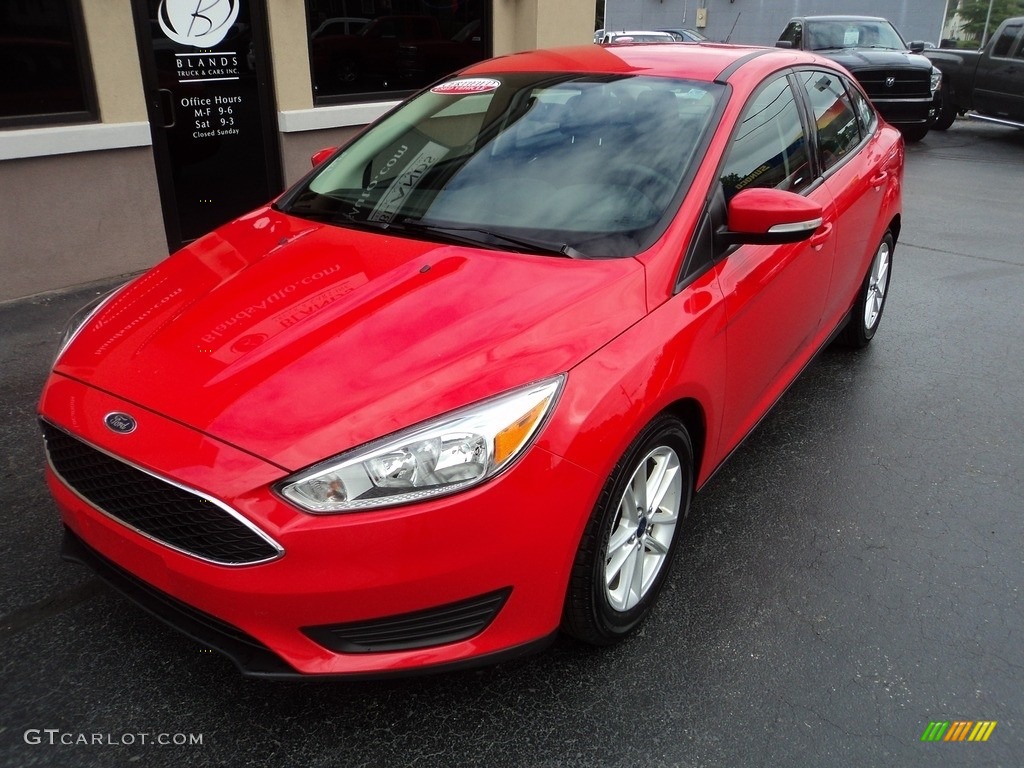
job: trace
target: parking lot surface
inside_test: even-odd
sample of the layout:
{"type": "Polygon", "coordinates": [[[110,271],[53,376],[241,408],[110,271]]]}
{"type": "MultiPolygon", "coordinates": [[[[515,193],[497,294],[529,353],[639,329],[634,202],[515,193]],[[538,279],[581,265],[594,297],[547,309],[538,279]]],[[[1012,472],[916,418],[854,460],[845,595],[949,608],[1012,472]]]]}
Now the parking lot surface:
{"type": "Polygon", "coordinates": [[[908,147],[905,214],[887,307],[876,340],[860,354],[826,349],[696,500],[666,591],[640,635],[612,649],[596,650],[565,640],[529,659],[475,672],[375,683],[270,683],[243,679],[229,662],[158,623],[101,584],[85,569],[59,561],[60,524],[43,482],[43,451],[35,420],[36,400],[66,317],[98,290],[94,287],[0,304],[0,765],[434,766],[1020,766],[1024,755],[1024,415],[1023,248],[1024,132],[959,120],[951,129],[908,147]],[[922,742],[932,721],[996,721],[984,743],[922,742]]]}

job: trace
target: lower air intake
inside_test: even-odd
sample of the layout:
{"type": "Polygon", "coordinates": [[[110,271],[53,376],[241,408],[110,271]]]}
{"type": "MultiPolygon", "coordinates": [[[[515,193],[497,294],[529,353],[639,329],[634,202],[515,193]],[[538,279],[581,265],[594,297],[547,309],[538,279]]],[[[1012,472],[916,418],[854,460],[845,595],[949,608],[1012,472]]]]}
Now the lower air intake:
{"type": "Polygon", "coordinates": [[[342,653],[367,653],[410,650],[462,641],[482,632],[493,620],[508,598],[511,588],[501,590],[455,603],[415,612],[362,622],[308,627],[302,630],[308,637],[329,650],[342,653]]]}

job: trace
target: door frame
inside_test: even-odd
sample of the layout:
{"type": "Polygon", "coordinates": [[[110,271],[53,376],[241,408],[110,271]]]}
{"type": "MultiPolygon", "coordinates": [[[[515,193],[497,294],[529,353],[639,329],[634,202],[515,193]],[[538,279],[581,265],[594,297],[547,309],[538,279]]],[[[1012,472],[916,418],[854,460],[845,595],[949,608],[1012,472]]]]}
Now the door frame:
{"type": "MultiPolygon", "coordinates": [[[[137,49],[140,61],[161,209],[169,252],[174,252],[188,243],[183,237],[173,177],[171,151],[164,128],[166,124],[161,100],[156,62],[151,49],[152,36],[146,0],[131,0],[137,49]]],[[[267,170],[267,185],[274,195],[284,190],[281,152],[266,5],[267,0],[244,0],[248,3],[252,29],[259,100],[259,112],[263,135],[262,150],[267,170]]]]}

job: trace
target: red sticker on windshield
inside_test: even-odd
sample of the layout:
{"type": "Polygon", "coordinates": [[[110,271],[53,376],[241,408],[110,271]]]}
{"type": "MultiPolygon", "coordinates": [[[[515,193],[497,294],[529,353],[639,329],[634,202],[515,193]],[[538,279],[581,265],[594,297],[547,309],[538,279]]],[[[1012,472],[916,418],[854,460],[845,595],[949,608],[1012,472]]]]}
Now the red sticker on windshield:
{"type": "Polygon", "coordinates": [[[501,84],[499,80],[487,78],[465,78],[443,83],[431,88],[432,93],[444,95],[464,95],[484,93],[496,90],[501,84]]]}

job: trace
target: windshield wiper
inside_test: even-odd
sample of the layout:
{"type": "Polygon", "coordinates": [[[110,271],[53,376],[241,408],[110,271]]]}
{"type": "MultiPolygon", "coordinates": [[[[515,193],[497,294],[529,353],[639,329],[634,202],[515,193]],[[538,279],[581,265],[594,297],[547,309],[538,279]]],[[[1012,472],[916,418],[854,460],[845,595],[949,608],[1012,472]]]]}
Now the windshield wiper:
{"type": "Polygon", "coordinates": [[[584,254],[567,244],[560,244],[514,236],[482,228],[457,226],[446,226],[425,224],[420,221],[406,220],[393,226],[400,231],[421,232],[462,244],[491,247],[501,244],[506,244],[530,253],[571,258],[585,258],[584,254]],[[482,240],[474,235],[483,236],[482,240]]]}

